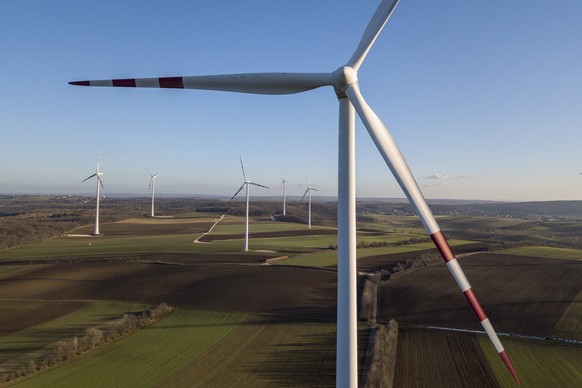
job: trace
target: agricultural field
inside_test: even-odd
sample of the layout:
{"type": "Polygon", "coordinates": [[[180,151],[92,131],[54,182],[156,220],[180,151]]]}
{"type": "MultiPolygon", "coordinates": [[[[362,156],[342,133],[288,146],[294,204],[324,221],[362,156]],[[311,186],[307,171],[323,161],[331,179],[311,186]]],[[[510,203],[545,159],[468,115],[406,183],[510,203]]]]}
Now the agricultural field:
{"type": "Polygon", "coordinates": [[[527,256],[548,258],[568,260],[582,260],[582,250],[540,246],[523,246],[521,247],[509,248],[498,251],[497,253],[521,256],[527,256]]]}
{"type": "MultiPolygon", "coordinates": [[[[232,215],[224,204],[200,204],[201,213],[187,202],[174,207],[168,199],[163,217],[130,216],[118,221],[101,223],[102,236],[90,236],[92,225],[78,227],[38,243],[0,250],[0,367],[14,368],[13,362],[52,343],[127,313],[165,302],[176,309],[168,316],[144,329],[19,383],[24,386],[85,385],[128,385],[183,386],[198,380],[205,386],[333,386],[335,382],[335,346],[337,237],[333,219],[322,217],[310,231],[304,223],[278,221],[267,214],[273,203],[260,205],[250,224],[250,252],[243,252],[245,218],[238,216],[238,202],[232,215]],[[177,216],[170,216],[170,209],[183,209],[177,216]]],[[[510,356],[527,386],[557,382],[564,386],[580,386],[582,379],[571,367],[580,364],[580,344],[542,340],[547,337],[582,341],[582,267],[580,251],[573,248],[521,244],[509,248],[502,245],[532,233],[527,239],[556,242],[561,235],[572,244],[579,222],[535,222],[507,217],[442,215],[438,218],[474,289],[497,331],[543,339],[502,337],[510,356]],[[544,379],[541,355],[558,359],[547,367],[563,363],[562,380],[544,379]],[[491,244],[502,246],[493,253],[491,244]]],[[[400,387],[426,385],[435,386],[511,386],[498,357],[481,334],[456,330],[482,330],[444,264],[430,262],[378,284],[376,319],[382,323],[395,318],[400,324],[395,383],[400,387]]],[[[357,232],[359,288],[366,273],[386,271],[436,252],[416,217],[362,212],[357,232]]],[[[361,321],[359,361],[362,372],[373,348],[368,346],[369,325],[361,321]]]]}
{"type": "MultiPolygon", "coordinates": [[[[580,290],[580,279],[582,279],[582,265],[575,261],[487,253],[468,256],[460,260],[466,274],[495,328],[499,331],[545,337],[553,336],[553,331],[562,316],[576,299],[580,290]]],[[[479,326],[453,278],[449,275],[447,267],[440,264],[426,268],[396,279],[380,287],[378,307],[380,319],[384,321],[394,318],[400,322],[478,330],[479,326]]],[[[568,332],[568,338],[582,340],[582,332],[576,330],[568,332]]]]}
{"type": "MultiPolygon", "coordinates": [[[[154,326],[145,329],[128,338],[87,354],[76,360],[25,382],[22,386],[88,385],[115,386],[190,386],[195,382],[197,386],[287,386],[291,385],[312,386],[331,386],[335,384],[335,323],[286,319],[269,316],[263,316],[235,313],[178,309],[154,326]]],[[[367,345],[364,329],[361,343],[362,351],[367,345]]]]}

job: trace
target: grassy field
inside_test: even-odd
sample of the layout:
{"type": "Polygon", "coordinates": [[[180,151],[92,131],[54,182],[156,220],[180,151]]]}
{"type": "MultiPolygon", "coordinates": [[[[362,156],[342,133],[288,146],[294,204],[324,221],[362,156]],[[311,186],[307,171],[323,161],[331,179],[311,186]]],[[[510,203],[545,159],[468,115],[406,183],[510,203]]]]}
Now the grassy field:
{"type": "MultiPolygon", "coordinates": [[[[294,320],[223,312],[184,310],[176,310],[156,324],[128,337],[85,355],[74,361],[29,380],[20,385],[26,387],[53,386],[190,386],[195,382],[195,386],[267,386],[271,387],[295,385],[306,386],[332,386],[335,381],[335,323],[294,320]]],[[[362,340],[366,338],[367,329],[363,327],[361,331],[362,340]]],[[[361,342],[362,350],[367,346],[366,340],[361,342]]]]}
{"type": "Polygon", "coordinates": [[[3,330],[0,339],[0,372],[8,371],[20,367],[25,360],[19,359],[24,355],[38,350],[43,347],[65,338],[81,334],[86,328],[99,325],[108,320],[114,319],[127,312],[144,310],[142,305],[112,301],[57,301],[35,300],[0,300],[0,308],[3,313],[0,319],[0,326],[3,330]],[[16,360],[16,362],[9,362],[9,360],[16,360]]]}
{"type": "Polygon", "coordinates": [[[582,289],[580,291],[565,310],[556,324],[552,332],[552,335],[560,338],[582,338],[582,289]]]}
{"type": "MultiPolygon", "coordinates": [[[[318,267],[327,266],[333,266],[337,265],[337,250],[325,250],[325,251],[313,253],[292,257],[285,259],[279,260],[274,264],[285,265],[312,266],[318,267]]],[[[410,244],[373,248],[361,248],[357,250],[357,258],[361,259],[372,256],[385,255],[414,252],[421,251],[434,248],[434,244],[430,241],[425,243],[410,244]]],[[[462,240],[449,240],[450,246],[456,246],[468,244],[472,244],[474,242],[462,240]]],[[[397,242],[402,240],[397,239],[391,240],[387,240],[397,242]]]]}
{"type": "MultiPolygon", "coordinates": [[[[564,344],[517,339],[502,337],[503,344],[521,381],[521,387],[536,387],[540,388],[553,387],[582,387],[582,346],[578,345],[564,344]]],[[[479,341],[486,357],[490,364],[494,374],[501,387],[514,387],[515,383],[503,364],[488,338],[480,335],[479,341]]]]}
{"type": "Polygon", "coordinates": [[[31,271],[44,267],[45,265],[40,264],[36,265],[29,265],[25,266],[19,265],[0,265],[0,279],[5,279],[21,274],[31,271]]]}
{"type": "Polygon", "coordinates": [[[498,253],[522,256],[529,256],[569,260],[582,260],[582,250],[561,248],[538,246],[525,246],[523,247],[518,247],[505,249],[498,251],[498,253]]]}

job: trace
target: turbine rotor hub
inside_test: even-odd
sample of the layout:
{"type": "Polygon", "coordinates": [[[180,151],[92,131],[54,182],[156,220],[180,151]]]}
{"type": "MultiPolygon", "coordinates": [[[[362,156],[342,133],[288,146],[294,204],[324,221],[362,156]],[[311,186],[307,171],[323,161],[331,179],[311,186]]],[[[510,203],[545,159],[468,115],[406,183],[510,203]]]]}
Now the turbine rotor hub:
{"type": "Polygon", "coordinates": [[[346,88],[358,82],[357,74],[356,70],[349,66],[342,66],[332,73],[332,83],[337,93],[343,95],[346,88]]]}

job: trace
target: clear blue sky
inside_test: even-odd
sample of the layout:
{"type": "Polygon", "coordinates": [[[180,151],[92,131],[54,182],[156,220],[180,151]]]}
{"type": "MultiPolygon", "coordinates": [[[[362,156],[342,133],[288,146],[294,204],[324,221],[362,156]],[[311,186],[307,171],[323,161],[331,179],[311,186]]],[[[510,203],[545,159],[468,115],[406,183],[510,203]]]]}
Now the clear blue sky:
{"type": "MultiPolygon", "coordinates": [[[[248,177],[273,189],[254,189],[254,194],[279,195],[280,172],[289,180],[288,194],[302,195],[306,178],[325,195],[337,194],[337,100],[331,87],[289,96],[265,96],[186,90],[99,88],[73,87],[66,83],[73,80],[258,72],[325,72],[335,70],[349,59],[379,1],[375,0],[348,0],[78,1],[5,0],[0,2],[0,129],[2,136],[0,159],[0,192],[93,193],[94,184],[80,181],[94,172],[97,155],[101,155],[105,193],[147,194],[149,176],[144,167],[158,173],[158,192],[232,195],[242,182],[238,156],[243,156],[248,177]]],[[[360,88],[368,102],[392,132],[427,198],[506,200],[582,199],[582,8],[582,0],[541,1],[402,0],[359,71],[360,88]]],[[[358,120],[357,149],[358,196],[403,197],[402,193],[358,120]]]]}

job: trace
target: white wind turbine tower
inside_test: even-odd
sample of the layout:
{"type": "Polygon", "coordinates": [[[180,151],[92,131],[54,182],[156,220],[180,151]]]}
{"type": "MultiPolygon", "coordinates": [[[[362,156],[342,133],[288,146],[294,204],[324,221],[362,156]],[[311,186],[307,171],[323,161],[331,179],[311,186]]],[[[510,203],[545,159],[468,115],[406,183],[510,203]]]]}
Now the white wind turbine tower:
{"type": "Polygon", "coordinates": [[[285,217],[286,213],[286,183],[288,182],[284,177],[282,173],[281,175],[281,180],[282,178],[281,186],[283,189],[283,214],[285,217]]]}
{"type": "Polygon", "coordinates": [[[104,188],[102,182],[101,177],[103,173],[99,171],[100,160],[98,157],[97,163],[96,172],[82,181],[82,183],[94,177],[98,178],[97,179],[96,188],[96,214],[94,230],[94,235],[99,235],[99,216],[100,194],[100,188],[104,188]]]}
{"type": "Polygon", "coordinates": [[[246,207],[245,230],[245,241],[244,252],[248,251],[248,245],[249,223],[249,185],[253,185],[265,188],[269,187],[247,180],[242,160],[243,159],[239,156],[242,171],[243,175],[244,181],[240,188],[237,191],[229,200],[233,200],[243,188],[246,188],[246,207]]]}
{"type": "Polygon", "coordinates": [[[151,189],[151,218],[155,217],[154,207],[155,193],[155,181],[157,177],[157,173],[153,174],[152,174],[146,169],[147,170],[149,175],[150,175],[150,180],[148,190],[149,192],[151,189]]]}
{"type": "Polygon", "coordinates": [[[325,86],[332,86],[339,101],[338,201],[338,287],[336,385],[357,387],[357,363],[356,232],[355,189],[355,112],[359,116],[389,168],[417,213],[451,272],[506,366],[517,382],[518,377],[497,336],[425,200],[406,162],[392,137],[380,119],[368,105],[360,92],[358,81],[358,71],[367,54],[395,8],[399,0],[382,0],[365,30],[358,46],[346,64],[331,72],[319,73],[256,73],[204,76],[183,76],[154,78],[77,81],[70,84],[82,86],[100,86],[197,89],[273,95],[298,93],[325,86]]]}
{"type": "Polygon", "coordinates": [[[307,188],[301,200],[303,200],[307,194],[308,196],[308,229],[311,229],[311,208],[312,196],[311,192],[314,191],[319,191],[319,190],[309,185],[306,177],[306,184],[307,188]]]}

